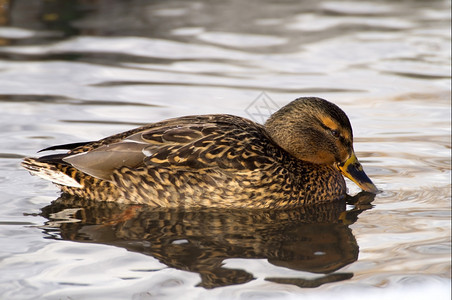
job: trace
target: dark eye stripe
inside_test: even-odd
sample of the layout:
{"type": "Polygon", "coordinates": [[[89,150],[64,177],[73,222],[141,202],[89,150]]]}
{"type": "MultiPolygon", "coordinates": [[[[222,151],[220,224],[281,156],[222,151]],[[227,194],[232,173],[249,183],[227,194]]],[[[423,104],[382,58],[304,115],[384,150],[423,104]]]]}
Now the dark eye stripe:
{"type": "Polygon", "coordinates": [[[351,143],[343,136],[341,135],[339,130],[335,130],[330,128],[321,122],[319,122],[320,126],[327,131],[331,132],[332,135],[339,139],[340,142],[344,145],[348,147],[351,147],[351,143]]]}
{"type": "Polygon", "coordinates": [[[319,120],[318,121],[319,125],[324,129],[328,131],[329,131],[333,130],[327,126],[322,122],[319,120]]]}
{"type": "Polygon", "coordinates": [[[323,122],[319,121],[320,126],[327,131],[331,132],[333,136],[337,137],[342,140],[343,138],[338,130],[332,129],[324,124],[323,122]]]}

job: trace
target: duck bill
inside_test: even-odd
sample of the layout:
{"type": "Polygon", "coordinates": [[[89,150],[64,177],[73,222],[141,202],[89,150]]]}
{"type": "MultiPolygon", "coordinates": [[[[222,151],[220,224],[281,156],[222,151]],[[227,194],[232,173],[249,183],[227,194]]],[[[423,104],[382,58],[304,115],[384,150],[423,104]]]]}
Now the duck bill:
{"type": "Polygon", "coordinates": [[[364,191],[376,194],[378,191],[377,187],[373,184],[369,177],[365,173],[362,166],[359,162],[354,152],[353,152],[351,156],[343,163],[338,165],[338,167],[343,174],[348,178],[358,185],[364,191]]]}

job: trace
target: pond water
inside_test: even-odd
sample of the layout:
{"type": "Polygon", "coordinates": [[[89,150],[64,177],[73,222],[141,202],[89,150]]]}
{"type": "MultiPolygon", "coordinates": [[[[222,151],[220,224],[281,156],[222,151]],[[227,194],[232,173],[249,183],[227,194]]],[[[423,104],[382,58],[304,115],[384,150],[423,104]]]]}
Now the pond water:
{"type": "Polygon", "coordinates": [[[405,1],[190,1],[122,1],[0,0],[0,217],[0,299],[296,299],[300,298],[371,299],[391,298],[418,299],[451,299],[451,60],[450,1],[409,0],[405,1]],[[375,197],[362,193],[349,181],[349,202],[311,209],[307,208],[281,212],[213,211],[184,212],[83,202],[60,196],[57,186],[30,175],[18,165],[24,156],[35,156],[37,150],[56,144],[93,140],[147,123],[188,114],[227,113],[252,118],[261,123],[271,112],[299,96],[318,96],[336,103],[349,115],[354,128],[355,149],[368,175],[383,192],[375,197]]]}

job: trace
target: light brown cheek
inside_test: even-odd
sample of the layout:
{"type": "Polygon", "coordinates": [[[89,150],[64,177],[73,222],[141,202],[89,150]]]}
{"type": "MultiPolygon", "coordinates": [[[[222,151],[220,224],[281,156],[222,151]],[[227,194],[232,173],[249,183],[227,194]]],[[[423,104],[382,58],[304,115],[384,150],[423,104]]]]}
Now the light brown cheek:
{"type": "Polygon", "coordinates": [[[335,162],[335,158],[333,154],[330,152],[324,150],[320,150],[318,151],[307,159],[308,161],[319,164],[332,164],[335,162]]]}
{"type": "Polygon", "coordinates": [[[347,148],[346,148],[338,142],[336,142],[338,151],[339,149],[339,154],[341,161],[342,162],[346,160],[349,156],[349,152],[347,148]]]}

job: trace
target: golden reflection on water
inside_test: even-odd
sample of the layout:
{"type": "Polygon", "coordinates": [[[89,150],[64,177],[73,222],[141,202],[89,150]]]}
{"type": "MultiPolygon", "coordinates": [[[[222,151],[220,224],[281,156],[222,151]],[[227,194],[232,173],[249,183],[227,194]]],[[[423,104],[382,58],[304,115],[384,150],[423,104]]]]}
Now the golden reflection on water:
{"type": "Polygon", "coordinates": [[[57,229],[61,238],[67,240],[112,245],[154,257],[167,266],[182,270],[198,273],[202,279],[198,286],[209,289],[218,287],[245,283],[255,279],[253,274],[244,269],[223,268],[224,260],[231,258],[266,259],[273,265],[299,271],[303,271],[322,275],[315,278],[298,278],[265,277],[267,281],[296,285],[300,287],[316,287],[326,283],[349,279],[354,276],[351,272],[342,273],[337,270],[357,260],[359,251],[359,247],[349,226],[355,222],[361,212],[372,208],[373,194],[363,192],[353,197],[348,197],[346,201],[287,210],[208,210],[186,211],[150,208],[146,206],[131,206],[89,201],[63,194],[60,198],[42,209],[42,216],[49,218],[43,230],[51,235],[57,229]],[[352,205],[352,209],[346,210],[347,204],[352,205]]]}

